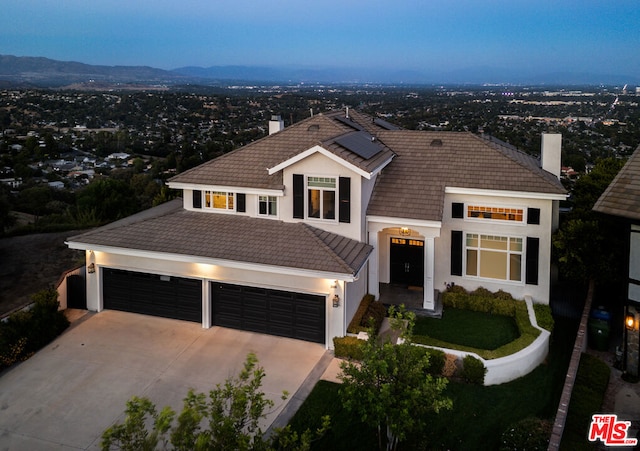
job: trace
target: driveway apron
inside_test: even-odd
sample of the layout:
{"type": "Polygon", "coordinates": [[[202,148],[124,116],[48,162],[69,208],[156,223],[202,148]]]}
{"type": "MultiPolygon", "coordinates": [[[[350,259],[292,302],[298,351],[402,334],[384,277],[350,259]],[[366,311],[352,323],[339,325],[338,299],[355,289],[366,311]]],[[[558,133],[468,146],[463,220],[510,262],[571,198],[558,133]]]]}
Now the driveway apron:
{"type": "Polygon", "coordinates": [[[265,372],[262,389],[276,403],[263,425],[264,431],[287,404],[279,399],[283,389],[294,394],[326,351],[322,345],[284,338],[222,328],[201,329],[200,324],[114,311],[103,311],[78,322],[68,331],[28,360],[0,375],[0,450],[99,449],[101,433],[113,423],[123,421],[126,403],[133,395],[149,397],[159,409],[167,405],[178,411],[189,388],[206,393],[227,378],[239,372],[249,352],[254,352],[265,372]]]}

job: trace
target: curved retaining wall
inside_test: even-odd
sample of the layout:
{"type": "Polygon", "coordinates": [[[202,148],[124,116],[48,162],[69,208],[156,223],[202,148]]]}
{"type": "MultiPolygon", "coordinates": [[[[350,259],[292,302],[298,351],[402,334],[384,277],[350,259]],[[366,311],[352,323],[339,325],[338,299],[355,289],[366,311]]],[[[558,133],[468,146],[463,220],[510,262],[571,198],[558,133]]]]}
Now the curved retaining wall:
{"type": "Polygon", "coordinates": [[[500,358],[487,360],[474,353],[432,346],[425,346],[431,348],[440,349],[446,353],[458,356],[459,360],[463,359],[466,355],[471,355],[483,362],[487,370],[484,381],[484,385],[495,385],[511,381],[528,374],[546,359],[549,349],[550,332],[538,326],[533,308],[532,298],[529,296],[525,296],[525,300],[527,307],[531,324],[541,332],[537,339],[530,345],[526,348],[514,354],[500,358]]]}

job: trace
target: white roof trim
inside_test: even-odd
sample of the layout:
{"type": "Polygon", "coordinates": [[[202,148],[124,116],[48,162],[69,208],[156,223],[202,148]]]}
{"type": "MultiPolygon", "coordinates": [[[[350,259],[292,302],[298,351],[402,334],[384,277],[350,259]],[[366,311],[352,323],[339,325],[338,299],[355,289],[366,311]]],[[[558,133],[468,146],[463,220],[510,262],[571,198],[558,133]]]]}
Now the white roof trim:
{"type": "Polygon", "coordinates": [[[352,282],[358,279],[359,275],[340,273],[327,272],[289,267],[275,266],[221,259],[202,257],[182,254],[166,253],[126,248],[98,245],[94,245],[80,242],[66,241],[65,244],[71,249],[88,250],[137,257],[168,261],[176,261],[188,263],[195,263],[215,265],[242,270],[249,270],[269,273],[284,274],[307,277],[339,280],[347,282],[352,282]]]}
{"type": "Polygon", "coordinates": [[[425,227],[436,228],[440,229],[442,227],[442,223],[439,221],[430,221],[426,220],[412,219],[397,217],[387,217],[383,216],[367,215],[367,223],[374,223],[387,224],[395,226],[402,226],[425,227]]]}
{"type": "Polygon", "coordinates": [[[195,183],[168,182],[167,184],[171,189],[194,190],[203,190],[238,193],[261,195],[280,196],[284,196],[284,190],[265,189],[242,187],[236,187],[217,185],[193,184],[195,183]]]}
{"type": "Polygon", "coordinates": [[[493,197],[509,197],[544,200],[565,200],[569,194],[558,194],[534,192],[511,191],[501,190],[477,189],[470,188],[446,187],[444,192],[447,194],[452,194],[473,195],[493,197]]]}
{"type": "Polygon", "coordinates": [[[336,155],[319,145],[316,145],[302,152],[297,154],[293,157],[280,163],[272,168],[268,168],[269,175],[272,175],[316,153],[319,153],[336,162],[356,173],[367,179],[371,179],[374,173],[370,173],[363,170],[336,155]]]}

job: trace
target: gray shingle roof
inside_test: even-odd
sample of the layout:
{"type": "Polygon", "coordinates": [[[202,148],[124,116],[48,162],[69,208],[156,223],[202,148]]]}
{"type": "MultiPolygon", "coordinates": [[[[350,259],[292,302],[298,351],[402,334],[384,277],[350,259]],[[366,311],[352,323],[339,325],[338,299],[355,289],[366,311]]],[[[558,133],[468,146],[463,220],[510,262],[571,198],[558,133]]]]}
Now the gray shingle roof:
{"type": "MultiPolygon", "coordinates": [[[[372,172],[394,155],[386,146],[376,157],[367,160],[334,143],[335,138],[356,130],[345,122],[335,120],[335,117],[345,114],[339,111],[326,114],[320,114],[300,122],[273,135],[268,136],[171,178],[168,182],[253,188],[260,189],[283,189],[282,171],[269,175],[267,170],[290,159],[316,145],[324,145],[325,148],[365,171],[372,172]]],[[[384,129],[376,125],[370,117],[356,114],[360,127],[371,132],[384,129]]]]}
{"type": "Polygon", "coordinates": [[[366,261],[372,249],[370,245],[317,229],[303,223],[288,223],[274,220],[233,215],[196,212],[183,210],[180,203],[175,203],[169,208],[166,204],[126,219],[68,239],[68,242],[82,243],[88,246],[104,246],[200,257],[341,274],[355,275],[366,261]]]}
{"type": "Polygon", "coordinates": [[[441,221],[445,187],[515,191],[565,195],[565,190],[556,177],[540,168],[536,159],[510,147],[484,139],[470,133],[452,132],[435,132],[402,130],[379,132],[377,137],[397,154],[393,162],[385,168],[378,178],[367,212],[370,215],[441,221]]]}
{"type": "Polygon", "coordinates": [[[640,145],[626,163],[595,204],[593,210],[601,213],[628,218],[634,220],[640,220],[640,145]]]}

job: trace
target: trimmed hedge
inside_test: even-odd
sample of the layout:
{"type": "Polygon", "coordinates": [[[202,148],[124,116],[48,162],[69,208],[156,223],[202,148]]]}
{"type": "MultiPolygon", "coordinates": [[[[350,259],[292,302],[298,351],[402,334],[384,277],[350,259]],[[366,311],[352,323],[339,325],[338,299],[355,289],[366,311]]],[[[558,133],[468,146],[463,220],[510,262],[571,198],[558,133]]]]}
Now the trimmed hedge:
{"type": "Polygon", "coordinates": [[[514,451],[518,450],[543,451],[547,451],[550,438],[553,428],[553,424],[551,421],[533,417],[529,417],[515,423],[504,432],[501,437],[501,442],[500,451],[514,451]]]}
{"type": "Polygon", "coordinates": [[[347,329],[347,333],[356,334],[367,331],[371,326],[371,320],[373,320],[373,324],[376,334],[379,330],[383,320],[387,313],[383,304],[375,301],[375,297],[370,294],[366,294],[363,298],[347,329]]]}
{"type": "Polygon", "coordinates": [[[535,313],[538,326],[543,328],[552,333],[555,323],[551,311],[550,305],[538,304],[533,304],[534,311],[535,313]]]}
{"type": "Polygon", "coordinates": [[[362,345],[364,341],[352,336],[347,336],[345,337],[334,337],[333,340],[335,357],[344,358],[354,360],[361,360],[363,357],[362,345]]]}
{"type": "Polygon", "coordinates": [[[462,379],[469,383],[479,385],[484,385],[484,380],[487,370],[482,361],[470,355],[468,355],[463,358],[463,366],[461,374],[462,379]]]}
{"type": "Polygon", "coordinates": [[[487,350],[453,344],[425,336],[413,336],[414,342],[426,345],[459,350],[474,353],[485,359],[494,359],[513,354],[527,347],[539,336],[540,332],[530,323],[527,306],[524,301],[514,300],[510,294],[500,290],[495,294],[484,288],[479,288],[470,293],[460,286],[453,286],[442,294],[443,306],[447,307],[477,311],[514,317],[520,335],[517,339],[494,350],[487,350]]]}

